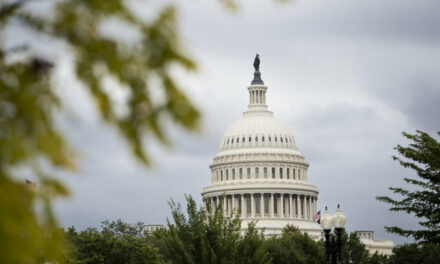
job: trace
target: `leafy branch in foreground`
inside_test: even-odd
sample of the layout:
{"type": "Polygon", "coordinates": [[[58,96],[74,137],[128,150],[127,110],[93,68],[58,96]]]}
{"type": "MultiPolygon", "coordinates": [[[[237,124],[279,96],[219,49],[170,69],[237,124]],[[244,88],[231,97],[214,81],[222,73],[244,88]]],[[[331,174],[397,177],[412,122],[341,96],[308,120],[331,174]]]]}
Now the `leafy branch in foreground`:
{"type": "Polygon", "coordinates": [[[393,192],[403,197],[399,200],[384,196],[377,197],[378,200],[392,205],[390,211],[400,211],[408,213],[413,213],[419,220],[419,224],[425,229],[419,230],[411,230],[403,229],[397,226],[385,227],[388,232],[395,233],[406,237],[413,236],[417,241],[440,245],[440,143],[426,133],[418,130],[414,135],[403,132],[403,135],[408,139],[413,142],[406,147],[399,145],[395,148],[402,157],[393,156],[393,159],[398,161],[403,167],[415,170],[419,178],[414,179],[410,178],[404,178],[404,181],[415,186],[416,190],[409,190],[401,188],[392,187],[388,188],[393,192]]]}
{"type": "MultiPolygon", "coordinates": [[[[73,75],[91,95],[103,120],[118,129],[122,137],[128,142],[133,154],[144,164],[150,164],[146,147],[146,136],[151,135],[164,144],[170,141],[164,130],[168,120],[188,130],[198,129],[200,115],[172,74],[174,68],[195,71],[195,64],[182,49],[178,32],[175,7],[164,6],[150,22],[135,16],[127,1],[119,0],[93,1],[89,0],[73,0],[53,1],[44,16],[36,14],[29,5],[36,7],[44,6],[44,1],[14,0],[0,2],[0,213],[0,263],[29,263],[40,257],[48,262],[59,263],[64,248],[53,234],[57,227],[51,204],[54,197],[68,195],[68,190],[46,172],[54,169],[73,170],[76,166],[75,152],[55,123],[55,112],[65,105],[55,91],[57,83],[52,81],[58,65],[45,56],[36,55],[38,50],[33,43],[16,43],[14,34],[7,33],[7,27],[24,27],[46,40],[45,44],[54,49],[62,49],[73,57],[70,62],[74,65],[73,75]],[[116,21],[123,30],[132,30],[136,36],[128,41],[104,32],[103,25],[116,21]],[[17,168],[27,168],[39,187],[33,193],[25,187],[23,179],[18,181],[17,168]],[[116,104],[107,86],[109,79],[127,95],[116,104]],[[152,94],[161,94],[160,100],[155,100],[152,94]]],[[[62,85],[69,85],[69,80],[61,80],[62,85]]],[[[61,58],[71,60],[68,56],[61,58]]]]}

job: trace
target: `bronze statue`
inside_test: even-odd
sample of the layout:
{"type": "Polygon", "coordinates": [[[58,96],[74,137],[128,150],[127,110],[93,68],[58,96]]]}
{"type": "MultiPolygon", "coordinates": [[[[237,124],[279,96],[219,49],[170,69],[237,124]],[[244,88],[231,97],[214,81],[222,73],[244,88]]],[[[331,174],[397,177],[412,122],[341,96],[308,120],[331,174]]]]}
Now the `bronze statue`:
{"type": "Polygon", "coordinates": [[[259,67],[260,63],[259,55],[257,53],[253,64],[253,65],[255,69],[255,71],[259,71],[259,67]]]}

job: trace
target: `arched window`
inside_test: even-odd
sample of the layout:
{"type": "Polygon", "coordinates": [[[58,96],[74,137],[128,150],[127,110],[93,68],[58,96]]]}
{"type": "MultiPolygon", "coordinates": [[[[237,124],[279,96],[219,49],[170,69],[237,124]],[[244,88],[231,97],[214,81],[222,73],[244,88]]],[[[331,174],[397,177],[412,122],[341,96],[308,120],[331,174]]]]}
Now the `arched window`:
{"type": "Polygon", "coordinates": [[[245,137],[243,137],[242,140],[243,144],[245,141],[245,137]]]}
{"type": "Polygon", "coordinates": [[[267,178],[267,169],[265,166],[264,171],[264,178],[267,178]]]}
{"type": "Polygon", "coordinates": [[[216,171],[215,174],[215,180],[218,181],[219,181],[218,175],[218,171],[216,171]]]}
{"type": "Polygon", "coordinates": [[[270,143],[271,141],[271,137],[269,135],[268,139],[270,143]]]}
{"type": "Polygon", "coordinates": [[[239,170],[239,178],[242,179],[243,177],[243,170],[241,167],[239,170]]]}
{"type": "Polygon", "coordinates": [[[280,138],[281,144],[283,142],[283,138],[281,136],[280,138]]]}
{"type": "Polygon", "coordinates": [[[285,142],[288,143],[287,137],[286,139],[285,137],[285,142]]]}
{"type": "Polygon", "coordinates": [[[258,137],[256,135],[255,140],[257,143],[258,141],[258,137]]]}
{"type": "Polygon", "coordinates": [[[259,167],[255,168],[255,178],[259,178],[259,168],[257,168],[259,167]]]}
{"type": "Polygon", "coordinates": [[[286,173],[286,178],[289,179],[290,178],[290,174],[289,176],[290,172],[289,168],[287,168],[286,173]]]}
{"type": "Polygon", "coordinates": [[[251,177],[251,169],[249,168],[247,168],[247,178],[250,179],[251,177]]]}
{"type": "Polygon", "coordinates": [[[302,170],[298,169],[298,180],[301,180],[301,171],[302,170]]]}
{"type": "Polygon", "coordinates": [[[251,138],[250,136],[248,141],[251,142],[251,138]]]}
{"type": "Polygon", "coordinates": [[[219,171],[221,172],[221,181],[223,181],[223,170],[219,171]]]}
{"type": "Polygon", "coordinates": [[[275,142],[277,142],[277,137],[275,135],[275,142]]]}
{"type": "Polygon", "coordinates": [[[237,136],[236,142],[239,143],[239,138],[237,136]]]}
{"type": "Polygon", "coordinates": [[[296,172],[295,168],[292,168],[293,181],[294,179],[295,181],[295,170],[296,172]]]}
{"type": "Polygon", "coordinates": [[[233,167],[232,172],[232,179],[235,180],[235,170],[233,167]]]}
{"type": "Polygon", "coordinates": [[[229,180],[229,172],[228,174],[229,170],[228,169],[224,170],[226,171],[226,180],[229,180]]]}
{"type": "Polygon", "coordinates": [[[234,139],[232,137],[231,143],[233,144],[234,143],[234,139]]]}
{"type": "Polygon", "coordinates": [[[275,168],[272,168],[272,178],[275,179],[275,168]]]}
{"type": "Polygon", "coordinates": [[[266,141],[265,140],[265,137],[263,135],[262,137],[262,142],[266,141]]]}
{"type": "Polygon", "coordinates": [[[279,168],[279,171],[280,179],[284,178],[283,177],[283,168],[279,168]]]}

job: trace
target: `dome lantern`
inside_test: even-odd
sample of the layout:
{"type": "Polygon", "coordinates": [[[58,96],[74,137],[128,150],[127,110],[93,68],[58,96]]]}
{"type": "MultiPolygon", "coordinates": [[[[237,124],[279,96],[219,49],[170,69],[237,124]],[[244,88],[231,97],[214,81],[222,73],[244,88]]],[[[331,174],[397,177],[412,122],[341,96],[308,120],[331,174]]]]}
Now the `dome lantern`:
{"type": "Polygon", "coordinates": [[[260,62],[259,55],[257,54],[254,61],[254,78],[251,83],[251,86],[248,87],[249,93],[249,111],[267,111],[266,98],[266,96],[267,86],[265,86],[263,81],[261,78],[261,74],[259,70],[260,62]]]}

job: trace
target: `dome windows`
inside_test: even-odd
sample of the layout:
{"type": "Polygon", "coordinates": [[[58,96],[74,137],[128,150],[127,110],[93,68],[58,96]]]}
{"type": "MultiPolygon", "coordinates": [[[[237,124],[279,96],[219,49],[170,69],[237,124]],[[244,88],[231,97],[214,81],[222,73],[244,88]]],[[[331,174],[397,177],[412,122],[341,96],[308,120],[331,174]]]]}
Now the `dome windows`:
{"type": "Polygon", "coordinates": [[[251,177],[251,168],[247,168],[247,178],[250,179],[251,177]]]}
{"type": "Polygon", "coordinates": [[[289,179],[290,177],[290,172],[289,168],[287,168],[286,173],[286,178],[289,179]]]}
{"type": "Polygon", "coordinates": [[[259,176],[259,168],[257,168],[259,167],[255,168],[255,178],[257,178],[258,180],[259,176]]]}
{"type": "Polygon", "coordinates": [[[251,142],[251,138],[252,139],[250,136],[248,141],[251,142]]]}
{"type": "Polygon", "coordinates": [[[239,178],[242,179],[243,179],[243,168],[240,168],[239,171],[239,178]]]}
{"type": "Polygon", "coordinates": [[[237,137],[236,142],[239,143],[239,137],[237,137]]]}
{"type": "Polygon", "coordinates": [[[267,169],[265,166],[264,171],[264,177],[266,180],[267,176],[267,169]]]}
{"type": "Polygon", "coordinates": [[[234,138],[232,138],[231,143],[232,145],[234,142],[234,138]]]}
{"type": "Polygon", "coordinates": [[[268,140],[270,143],[271,141],[271,137],[269,135],[268,140]]]}
{"type": "Polygon", "coordinates": [[[233,167],[232,172],[232,179],[235,180],[235,170],[233,167]]]}
{"type": "Polygon", "coordinates": [[[245,137],[243,137],[242,140],[243,143],[245,143],[245,137]]]}
{"type": "Polygon", "coordinates": [[[275,135],[275,142],[277,142],[277,137],[275,135]]]}
{"type": "Polygon", "coordinates": [[[229,170],[228,169],[224,170],[226,171],[226,180],[229,180],[229,170]]]}
{"type": "Polygon", "coordinates": [[[272,171],[272,179],[275,179],[275,169],[273,166],[272,171]]]}
{"type": "Polygon", "coordinates": [[[279,174],[281,180],[283,177],[283,168],[279,168],[279,174]]]}
{"type": "Polygon", "coordinates": [[[283,138],[281,136],[280,139],[281,143],[283,143],[283,138]]]}
{"type": "Polygon", "coordinates": [[[255,142],[258,142],[258,137],[256,135],[255,140],[255,142]]]}
{"type": "Polygon", "coordinates": [[[263,135],[262,137],[262,142],[266,141],[265,140],[265,137],[263,135]]]}

